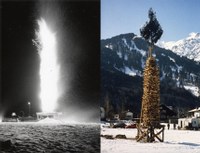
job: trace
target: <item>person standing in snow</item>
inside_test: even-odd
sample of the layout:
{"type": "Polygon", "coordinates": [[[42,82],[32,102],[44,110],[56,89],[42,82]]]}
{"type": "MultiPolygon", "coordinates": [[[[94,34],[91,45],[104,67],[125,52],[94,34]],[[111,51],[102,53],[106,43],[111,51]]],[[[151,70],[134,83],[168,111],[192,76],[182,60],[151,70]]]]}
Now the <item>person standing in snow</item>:
{"type": "Polygon", "coordinates": [[[169,122],[167,125],[169,131],[170,126],[169,122]]]}

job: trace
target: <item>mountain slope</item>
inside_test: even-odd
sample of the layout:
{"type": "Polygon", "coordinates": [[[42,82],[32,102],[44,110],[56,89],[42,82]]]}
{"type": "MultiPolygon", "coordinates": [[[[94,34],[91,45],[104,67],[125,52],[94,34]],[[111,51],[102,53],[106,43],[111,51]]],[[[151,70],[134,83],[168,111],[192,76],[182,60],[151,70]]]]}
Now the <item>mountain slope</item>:
{"type": "Polygon", "coordinates": [[[190,33],[188,37],[184,39],[178,41],[162,42],[158,43],[159,46],[163,48],[171,50],[175,53],[181,56],[184,56],[189,58],[190,59],[194,59],[192,60],[200,62],[200,33],[196,33],[192,32],[194,33],[190,33]]]}
{"type": "MultiPolygon", "coordinates": [[[[102,98],[101,105],[103,106],[105,101],[105,97],[109,97],[110,103],[114,112],[119,112],[124,109],[128,109],[133,111],[137,116],[140,110],[142,94],[142,90],[143,70],[147,56],[148,45],[142,38],[137,36],[132,33],[128,34],[124,34],[111,38],[112,39],[101,40],[101,70],[102,98]]],[[[200,65],[196,62],[189,59],[185,57],[181,57],[171,51],[155,46],[153,53],[153,57],[154,55],[160,68],[161,90],[161,103],[162,103],[176,107],[180,107],[184,110],[195,107],[200,104],[199,99],[184,88],[184,86],[189,85],[195,87],[199,87],[200,83],[200,65]]]]}
{"type": "MultiPolygon", "coordinates": [[[[129,75],[133,76],[137,75],[138,76],[142,76],[143,70],[147,56],[148,45],[142,38],[138,37],[133,34],[125,34],[114,37],[110,39],[104,40],[101,41],[101,66],[107,69],[114,69],[122,72],[129,75]]],[[[171,51],[156,46],[154,47],[153,56],[155,57],[160,68],[160,74],[161,80],[165,79],[169,79],[176,82],[178,86],[180,83],[184,84],[189,83],[196,84],[200,84],[200,67],[199,63],[190,60],[185,57],[181,57],[171,51]]]]}

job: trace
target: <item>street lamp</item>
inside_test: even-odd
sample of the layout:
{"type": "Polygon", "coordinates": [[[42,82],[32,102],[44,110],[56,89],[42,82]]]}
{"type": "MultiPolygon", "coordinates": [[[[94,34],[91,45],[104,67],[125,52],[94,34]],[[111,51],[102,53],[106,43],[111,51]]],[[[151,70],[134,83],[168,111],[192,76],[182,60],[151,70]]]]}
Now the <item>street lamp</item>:
{"type": "Polygon", "coordinates": [[[31,102],[28,102],[29,110],[29,115],[30,117],[30,112],[31,102]]]}

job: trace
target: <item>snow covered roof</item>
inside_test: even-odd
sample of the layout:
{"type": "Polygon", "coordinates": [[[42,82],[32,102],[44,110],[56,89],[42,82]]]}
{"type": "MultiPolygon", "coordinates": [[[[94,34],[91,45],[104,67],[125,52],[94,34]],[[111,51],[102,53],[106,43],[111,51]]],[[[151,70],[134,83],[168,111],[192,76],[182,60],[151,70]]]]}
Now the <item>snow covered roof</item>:
{"type": "Polygon", "coordinates": [[[200,106],[199,108],[193,109],[187,112],[190,112],[188,113],[193,112],[200,112],[200,106]]]}

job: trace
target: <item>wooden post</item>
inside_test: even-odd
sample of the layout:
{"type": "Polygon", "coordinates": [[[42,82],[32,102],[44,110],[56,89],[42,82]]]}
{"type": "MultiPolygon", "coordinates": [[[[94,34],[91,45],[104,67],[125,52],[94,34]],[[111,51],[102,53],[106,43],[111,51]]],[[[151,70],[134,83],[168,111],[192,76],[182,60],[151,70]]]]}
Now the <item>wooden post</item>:
{"type": "Polygon", "coordinates": [[[148,57],[152,57],[152,55],[153,45],[149,45],[149,53],[148,57]]]}
{"type": "Polygon", "coordinates": [[[138,134],[137,132],[136,141],[139,142],[139,141],[146,142],[152,142],[156,140],[156,139],[160,141],[161,142],[165,141],[164,140],[164,128],[165,126],[163,125],[159,125],[161,126],[153,127],[155,126],[150,126],[147,128],[145,128],[141,126],[137,126],[138,134]]]}

